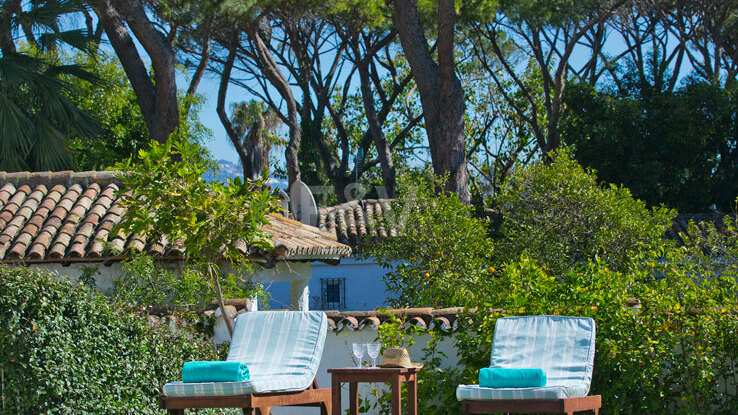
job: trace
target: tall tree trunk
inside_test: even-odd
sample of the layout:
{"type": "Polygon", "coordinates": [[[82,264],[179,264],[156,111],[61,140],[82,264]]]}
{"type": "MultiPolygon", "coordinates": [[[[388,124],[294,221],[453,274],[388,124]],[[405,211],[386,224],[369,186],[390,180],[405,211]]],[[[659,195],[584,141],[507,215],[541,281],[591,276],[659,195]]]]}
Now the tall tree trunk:
{"type": "Polygon", "coordinates": [[[89,2],[101,21],[111,43],[123,67],[135,93],[151,138],[163,143],[179,125],[179,119],[175,73],[175,53],[167,38],[157,30],[146,14],[143,4],[140,0],[96,0],[89,2]],[[127,22],[137,39],[148,55],[153,71],[153,82],[142,58],[139,54],[126,26],[127,22]]]}
{"type": "Polygon", "coordinates": [[[418,16],[416,0],[396,0],[394,18],[402,47],[419,90],[428,136],[434,173],[438,175],[449,174],[445,189],[456,193],[464,203],[470,203],[471,197],[468,187],[467,161],[463,131],[465,106],[463,91],[460,81],[456,75],[453,52],[454,24],[455,11],[453,0],[439,0],[438,52],[439,60],[438,64],[433,60],[418,16]]]}
{"type": "Polygon", "coordinates": [[[13,36],[12,18],[16,11],[16,9],[20,9],[20,0],[8,0],[0,10],[0,49],[5,57],[6,56],[15,53],[17,51],[13,36]]]}
{"type": "Polygon", "coordinates": [[[396,172],[392,157],[391,150],[378,118],[374,105],[374,97],[371,88],[367,61],[370,57],[359,59],[359,53],[358,46],[355,46],[354,52],[357,59],[357,66],[360,76],[360,80],[362,97],[370,133],[371,134],[377,150],[377,156],[380,162],[382,173],[383,181],[387,197],[392,198],[396,198],[396,172]]]}
{"type": "Polygon", "coordinates": [[[287,122],[289,133],[289,141],[285,151],[285,155],[289,186],[297,181],[301,180],[298,155],[301,139],[301,134],[297,103],[292,93],[289,83],[279,68],[275,60],[261,36],[258,30],[257,23],[252,23],[247,25],[247,33],[263,67],[264,74],[270,82],[278,91],[284,100],[287,107],[287,122]]]}
{"type": "Polygon", "coordinates": [[[222,71],[218,94],[216,110],[220,120],[225,129],[228,136],[236,150],[241,162],[245,179],[255,180],[259,178],[263,170],[268,167],[268,147],[264,140],[265,122],[261,114],[257,121],[253,123],[246,137],[241,137],[241,134],[234,127],[225,110],[225,104],[228,87],[237,52],[238,40],[236,39],[231,42],[229,53],[222,71]]]}
{"type": "MultiPolygon", "coordinates": [[[[211,26],[213,18],[213,15],[208,15],[201,26],[203,34],[202,49],[200,55],[200,61],[194,73],[189,85],[186,95],[189,99],[194,96],[206,70],[210,59],[211,43],[211,26]]],[[[188,117],[192,102],[190,99],[185,102],[186,107],[184,111],[183,120],[188,117]]]]}
{"type": "Polygon", "coordinates": [[[251,126],[247,135],[242,141],[242,146],[248,150],[244,152],[248,155],[248,169],[244,166],[244,173],[245,177],[255,180],[261,177],[262,173],[268,172],[269,166],[269,147],[264,137],[266,126],[263,116],[260,113],[257,120],[251,126]]]}

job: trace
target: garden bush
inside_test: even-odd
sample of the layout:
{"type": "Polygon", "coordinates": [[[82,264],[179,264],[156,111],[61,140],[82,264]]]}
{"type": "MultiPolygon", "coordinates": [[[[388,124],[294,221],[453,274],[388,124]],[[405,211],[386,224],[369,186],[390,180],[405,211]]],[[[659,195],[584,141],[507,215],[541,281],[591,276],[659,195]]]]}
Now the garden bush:
{"type": "Polygon", "coordinates": [[[571,267],[598,258],[614,269],[625,270],[643,262],[642,253],[653,252],[665,243],[663,236],[676,212],[663,207],[656,207],[649,210],[642,201],[634,199],[628,189],[611,185],[604,187],[600,186],[593,171],[584,169],[565,152],[554,154],[551,164],[539,162],[513,173],[493,200],[494,209],[502,219],[500,230],[502,237],[495,241],[496,258],[500,261],[516,260],[523,252],[556,274],[571,267]]]}
{"type": "Polygon", "coordinates": [[[388,292],[393,295],[388,300],[392,307],[416,307],[423,306],[440,308],[465,304],[490,274],[488,269],[492,252],[492,246],[484,220],[473,217],[471,208],[462,204],[456,194],[445,192],[436,195],[435,189],[443,187],[443,180],[432,180],[422,177],[413,177],[412,181],[403,180],[400,194],[384,217],[388,228],[397,230],[397,235],[378,244],[367,241],[365,254],[374,259],[388,271],[384,278],[388,292]]]}
{"type": "MultiPolygon", "coordinates": [[[[593,383],[590,393],[603,395],[603,414],[734,414],[738,404],[738,377],[734,367],[738,349],[738,271],[724,268],[704,279],[695,277],[694,267],[683,262],[688,260],[688,250],[674,250],[666,261],[650,263],[644,270],[626,274],[609,268],[603,262],[592,262],[557,277],[525,255],[502,268],[484,292],[498,292],[460,316],[458,330],[452,335],[461,360],[457,367],[447,367],[437,347],[439,336],[450,335],[437,331],[424,348],[424,371],[419,384],[420,414],[457,414],[460,404],[455,398],[454,390],[458,384],[477,384],[478,369],[488,366],[496,321],[500,318],[512,315],[570,315],[592,317],[597,323],[597,336],[593,383]]],[[[381,325],[380,338],[386,344],[413,343],[417,332],[413,326],[402,322],[381,325]]],[[[375,404],[387,406],[387,397],[379,395],[375,404]]]]}
{"type": "MultiPolygon", "coordinates": [[[[516,174],[496,200],[504,219],[501,239],[492,240],[478,231],[484,223],[469,216],[469,210],[443,196],[434,196],[429,186],[418,200],[417,212],[411,209],[405,235],[372,250],[392,271],[386,275],[388,286],[400,290],[400,298],[425,301],[410,306],[465,306],[453,338],[460,358],[460,365],[447,368],[436,346],[441,332],[434,333],[425,348],[423,381],[419,383],[420,414],[458,414],[460,406],[453,393],[458,384],[477,384],[478,369],[488,366],[495,325],[499,318],[511,315],[568,315],[593,317],[597,325],[596,355],[591,393],[603,395],[603,414],[735,414],[738,407],[736,360],[738,353],[738,225],[734,216],[726,216],[723,224],[693,226],[681,247],[663,237],[674,211],[661,208],[650,210],[632,198],[626,188],[599,188],[592,172],[582,169],[568,155],[559,154],[549,166],[539,164],[516,174]],[[422,272],[434,266],[443,270],[442,279],[424,278],[422,272]],[[465,233],[454,224],[462,219],[471,231],[465,233]],[[476,277],[454,277],[468,273],[476,277]]],[[[399,322],[381,325],[379,339],[386,344],[412,343],[417,334],[412,325],[399,322]]],[[[388,399],[379,393],[376,399],[366,400],[365,404],[385,407],[388,399]]],[[[399,208],[413,204],[407,202],[395,206],[399,208]]]]}
{"type": "Polygon", "coordinates": [[[32,268],[0,266],[0,357],[2,414],[145,414],[166,413],[158,409],[157,398],[164,383],[181,378],[181,364],[187,360],[216,359],[216,354],[211,344],[186,326],[159,322],[114,303],[83,284],[70,281],[61,276],[32,268]]]}

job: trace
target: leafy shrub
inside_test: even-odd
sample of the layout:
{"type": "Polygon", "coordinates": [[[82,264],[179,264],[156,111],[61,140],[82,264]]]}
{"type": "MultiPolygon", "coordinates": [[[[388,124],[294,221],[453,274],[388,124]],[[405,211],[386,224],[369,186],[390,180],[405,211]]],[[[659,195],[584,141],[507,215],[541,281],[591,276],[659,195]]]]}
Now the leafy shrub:
{"type": "Polygon", "coordinates": [[[80,284],[73,283],[57,275],[30,268],[0,266],[0,369],[2,373],[2,413],[37,414],[159,414],[157,400],[162,384],[179,378],[183,360],[217,359],[211,344],[186,327],[151,321],[146,317],[111,303],[104,297],[80,284]]]}
{"type": "Polygon", "coordinates": [[[470,208],[463,205],[455,194],[444,192],[436,195],[435,188],[442,188],[442,182],[419,179],[402,186],[402,191],[385,216],[390,228],[398,229],[398,235],[374,246],[370,244],[365,254],[376,259],[379,264],[390,270],[384,277],[387,288],[395,297],[389,299],[392,305],[398,307],[432,306],[437,308],[464,304],[489,275],[488,266],[492,251],[491,241],[488,237],[486,224],[481,220],[473,217],[470,208]]]}
{"type": "Polygon", "coordinates": [[[704,414],[731,413],[738,401],[735,390],[736,378],[731,366],[738,350],[735,345],[738,340],[738,272],[725,269],[704,279],[695,277],[705,271],[694,267],[686,250],[674,250],[667,253],[667,260],[649,262],[644,270],[626,273],[611,270],[603,262],[594,262],[555,277],[534,261],[526,257],[505,267],[497,283],[499,295],[480,305],[480,310],[503,309],[507,312],[481,312],[471,316],[473,323],[458,337],[459,349],[467,366],[469,381],[473,380],[477,369],[488,365],[495,321],[506,314],[550,314],[588,316],[595,319],[598,328],[593,393],[602,395],[606,405],[602,413],[700,413],[704,414]],[[636,307],[628,307],[635,299],[639,300],[636,307]]]}
{"type": "MultiPolygon", "coordinates": [[[[163,145],[152,140],[148,149],[139,151],[137,156],[115,166],[121,171],[123,188],[131,191],[121,193],[121,203],[128,211],[115,229],[130,233],[146,234],[150,240],[178,241],[188,259],[187,278],[192,279],[198,276],[204,281],[198,286],[206,288],[210,284],[224,316],[230,334],[233,330],[233,321],[225,309],[220,265],[226,263],[234,276],[251,270],[251,260],[243,251],[243,247],[270,250],[273,246],[271,236],[260,227],[269,223],[269,215],[279,209],[279,205],[268,188],[258,181],[230,179],[225,183],[216,180],[209,182],[203,181],[203,175],[210,170],[213,164],[203,147],[190,141],[186,134],[179,136],[173,133],[163,145]]],[[[162,282],[173,281],[166,275],[160,275],[162,282]]],[[[134,287],[139,283],[135,279],[130,281],[134,287]]],[[[257,292],[261,287],[253,285],[257,292]]]]}
{"type": "MultiPolygon", "coordinates": [[[[419,388],[419,396],[446,397],[441,403],[425,404],[424,414],[450,414],[458,412],[458,405],[452,392],[456,385],[477,383],[478,369],[488,366],[495,325],[499,318],[510,315],[571,315],[593,317],[598,325],[592,394],[603,394],[603,414],[732,414],[738,406],[737,377],[734,367],[738,349],[738,262],[718,262],[704,246],[666,250],[662,261],[650,260],[641,270],[625,273],[611,269],[601,261],[590,263],[555,276],[546,268],[524,255],[518,260],[502,267],[485,291],[492,294],[474,310],[459,319],[460,326],[454,338],[461,360],[459,367],[441,371],[442,363],[433,360],[437,355],[433,353],[435,338],[427,345],[426,361],[431,375],[419,388]]],[[[401,324],[386,328],[381,337],[397,342],[400,335],[414,336],[401,324]]],[[[730,235],[738,236],[738,227],[733,227],[730,235]]]]}
{"type": "Polygon", "coordinates": [[[497,261],[513,261],[524,253],[555,273],[563,272],[571,267],[598,258],[612,268],[624,270],[643,261],[642,253],[653,252],[664,244],[663,236],[676,212],[659,206],[649,211],[643,202],[633,199],[628,189],[614,186],[600,187],[593,172],[582,168],[564,151],[554,156],[549,166],[541,162],[514,173],[504,184],[494,200],[495,208],[503,219],[500,230],[503,236],[495,244],[497,261]]]}

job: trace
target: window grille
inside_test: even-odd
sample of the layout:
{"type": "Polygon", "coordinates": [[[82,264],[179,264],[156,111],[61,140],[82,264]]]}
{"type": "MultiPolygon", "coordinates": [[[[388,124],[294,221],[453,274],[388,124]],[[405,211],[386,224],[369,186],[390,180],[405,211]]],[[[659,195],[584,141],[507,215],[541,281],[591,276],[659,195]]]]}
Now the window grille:
{"type": "Polygon", "coordinates": [[[346,309],[345,280],[345,278],[334,278],[332,279],[321,279],[321,308],[325,310],[332,309],[346,309]]]}

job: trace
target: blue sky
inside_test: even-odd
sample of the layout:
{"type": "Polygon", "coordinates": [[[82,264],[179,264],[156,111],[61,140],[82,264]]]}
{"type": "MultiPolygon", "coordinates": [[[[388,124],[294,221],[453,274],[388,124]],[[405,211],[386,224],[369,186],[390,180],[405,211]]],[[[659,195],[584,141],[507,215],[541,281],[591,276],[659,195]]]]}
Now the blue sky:
{"type": "MultiPolygon", "coordinates": [[[[199,114],[199,118],[202,124],[211,130],[212,134],[212,138],[208,141],[204,143],[216,160],[226,160],[234,163],[238,163],[239,159],[235,150],[231,145],[226,135],[225,130],[218,117],[216,110],[217,97],[219,80],[207,75],[203,77],[198,89],[198,94],[200,94],[205,98],[205,102],[199,114]]],[[[247,100],[251,98],[242,88],[230,87],[228,91],[226,108],[229,108],[231,103],[247,100]]],[[[179,89],[186,88],[190,79],[182,74],[178,74],[177,79],[179,89]]]]}

